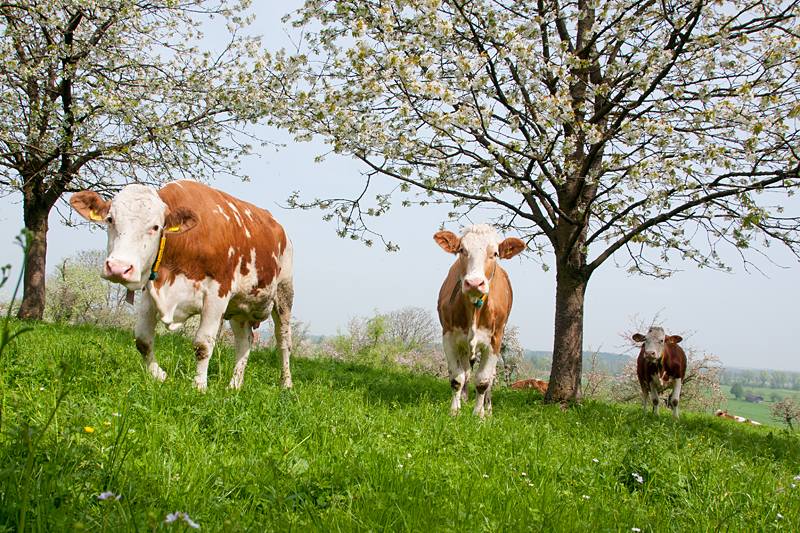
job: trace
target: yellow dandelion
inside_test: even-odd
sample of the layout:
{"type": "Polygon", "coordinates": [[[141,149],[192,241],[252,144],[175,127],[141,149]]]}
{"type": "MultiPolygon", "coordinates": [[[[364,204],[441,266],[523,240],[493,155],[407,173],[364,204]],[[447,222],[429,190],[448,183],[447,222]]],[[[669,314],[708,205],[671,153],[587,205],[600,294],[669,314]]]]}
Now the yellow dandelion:
{"type": "Polygon", "coordinates": [[[110,426],[111,424],[112,423],[106,421],[102,423],[105,425],[110,426]]]}
{"type": "Polygon", "coordinates": [[[93,433],[95,430],[91,427],[87,426],[83,429],[88,433],[93,433]]]}

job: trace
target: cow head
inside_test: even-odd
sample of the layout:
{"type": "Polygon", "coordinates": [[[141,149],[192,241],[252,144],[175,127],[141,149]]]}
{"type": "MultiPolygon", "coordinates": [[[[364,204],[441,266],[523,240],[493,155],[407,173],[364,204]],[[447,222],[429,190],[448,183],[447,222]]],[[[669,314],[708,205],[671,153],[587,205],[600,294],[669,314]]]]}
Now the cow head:
{"type": "Polygon", "coordinates": [[[106,225],[108,237],[108,256],[103,265],[102,278],[121,284],[130,290],[143,289],[158,256],[162,236],[182,233],[197,225],[198,218],[190,209],[180,208],[171,212],[153,188],[138,184],[132,184],[125,187],[110,201],[106,201],[93,191],[81,191],[70,197],[70,204],[82,216],[88,220],[106,225]]]}
{"type": "Polygon", "coordinates": [[[682,340],[682,336],[674,335],[670,336],[666,335],[663,328],[659,327],[651,327],[646,336],[639,333],[633,334],[632,339],[636,342],[643,342],[642,354],[645,359],[650,362],[659,362],[664,356],[666,348],[666,344],[677,344],[682,340]]]}
{"type": "Polygon", "coordinates": [[[494,228],[485,224],[477,224],[466,227],[460,238],[448,231],[440,231],[434,235],[434,239],[445,251],[459,255],[462,285],[462,292],[470,298],[479,298],[488,293],[498,259],[510,259],[525,249],[525,245],[522,240],[515,238],[507,238],[501,242],[494,228]]]}

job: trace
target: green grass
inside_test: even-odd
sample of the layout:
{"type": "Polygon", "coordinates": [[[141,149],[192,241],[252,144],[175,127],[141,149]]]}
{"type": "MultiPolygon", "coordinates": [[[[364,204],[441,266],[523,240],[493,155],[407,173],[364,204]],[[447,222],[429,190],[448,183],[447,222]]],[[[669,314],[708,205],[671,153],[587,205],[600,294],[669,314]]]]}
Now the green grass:
{"type": "Polygon", "coordinates": [[[390,369],[328,361],[293,358],[294,391],[280,391],[277,358],[273,352],[253,352],[242,391],[227,390],[234,354],[226,347],[215,353],[209,371],[209,390],[204,395],[191,387],[195,364],[189,341],[173,335],[157,339],[156,352],[169,380],[159,384],[143,372],[130,332],[40,324],[10,344],[0,363],[2,414],[0,493],[0,531],[19,531],[23,498],[27,503],[27,531],[190,531],[186,522],[165,523],[166,514],[182,510],[206,532],[321,531],[361,532],[570,531],[797,531],[800,527],[800,486],[800,438],[779,429],[736,424],[707,415],[684,412],[677,423],[665,409],[660,417],[643,416],[639,405],[624,406],[592,402],[565,409],[544,405],[538,392],[497,389],[493,394],[494,414],[482,422],[471,414],[471,404],[457,417],[449,416],[449,383],[390,369]],[[29,446],[51,414],[60,391],[66,395],[37,447],[29,446]],[[32,457],[30,491],[24,493],[25,464],[32,457]],[[96,496],[107,490],[123,497],[100,502],[96,496]]]}

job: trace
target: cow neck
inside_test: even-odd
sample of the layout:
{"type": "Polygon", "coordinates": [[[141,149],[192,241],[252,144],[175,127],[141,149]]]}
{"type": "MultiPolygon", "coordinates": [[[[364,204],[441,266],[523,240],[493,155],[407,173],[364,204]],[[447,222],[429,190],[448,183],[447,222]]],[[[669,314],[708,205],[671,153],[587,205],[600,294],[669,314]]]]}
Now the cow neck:
{"type": "MultiPolygon", "coordinates": [[[[489,293],[491,289],[491,285],[496,272],[497,264],[496,262],[494,266],[493,272],[488,282],[487,292],[484,294],[474,302],[470,302],[477,308],[481,308],[489,293]]],[[[450,300],[450,304],[453,304],[458,293],[461,288],[462,284],[462,278],[460,274],[459,277],[458,282],[455,286],[450,300]]]]}
{"type": "Polygon", "coordinates": [[[156,261],[151,269],[148,280],[155,280],[158,276],[158,269],[160,265],[161,259],[162,261],[163,252],[165,244],[165,236],[163,232],[160,241],[159,250],[156,261]]]}
{"type": "MultiPolygon", "coordinates": [[[[151,269],[151,271],[148,277],[148,281],[155,280],[158,276],[158,269],[163,255],[163,251],[165,244],[165,235],[162,234],[160,241],[159,250],[156,261],[151,269]]],[[[135,295],[134,291],[128,289],[126,293],[126,302],[132,305],[134,304],[134,299],[135,295]]],[[[142,289],[143,293],[146,289],[147,285],[146,282],[142,289]]]]}

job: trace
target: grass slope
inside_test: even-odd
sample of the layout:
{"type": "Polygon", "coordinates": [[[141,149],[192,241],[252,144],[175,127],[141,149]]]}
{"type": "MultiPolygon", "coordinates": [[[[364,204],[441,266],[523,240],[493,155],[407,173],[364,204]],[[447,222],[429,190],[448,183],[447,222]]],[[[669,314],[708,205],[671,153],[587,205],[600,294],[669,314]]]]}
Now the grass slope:
{"type": "Polygon", "coordinates": [[[739,424],[706,415],[686,413],[675,423],[666,409],[660,418],[642,416],[640,405],[622,406],[592,402],[566,409],[543,405],[540,393],[496,389],[493,415],[481,422],[467,410],[456,417],[449,416],[449,383],[381,368],[327,361],[293,359],[294,391],[279,391],[277,357],[271,352],[253,352],[242,391],[227,390],[234,354],[226,347],[213,355],[207,394],[191,388],[195,360],[188,340],[172,335],[157,339],[156,351],[169,379],[158,384],[143,372],[130,332],[40,324],[9,346],[0,365],[3,400],[0,445],[0,531],[20,531],[25,506],[25,531],[192,531],[187,521],[165,522],[169,512],[182,511],[205,532],[320,531],[444,531],[798,531],[800,523],[800,465],[800,440],[785,431],[739,424]],[[49,426],[48,421],[62,391],[64,395],[49,426]],[[97,499],[106,490],[122,498],[97,499]],[[69,366],[62,374],[58,366],[62,360],[69,366]]]}

